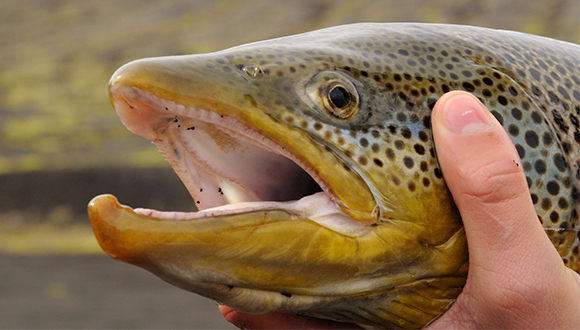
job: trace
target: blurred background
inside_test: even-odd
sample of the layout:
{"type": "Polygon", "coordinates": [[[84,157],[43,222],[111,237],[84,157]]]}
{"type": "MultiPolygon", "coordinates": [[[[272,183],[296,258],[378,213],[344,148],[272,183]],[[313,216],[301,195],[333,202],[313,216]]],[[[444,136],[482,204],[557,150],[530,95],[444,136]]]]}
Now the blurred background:
{"type": "Polygon", "coordinates": [[[0,328],[234,328],[222,319],[213,302],[170,286],[145,271],[110,259],[101,252],[93,236],[85,209],[91,198],[102,193],[114,193],[123,204],[169,210],[193,210],[192,201],[182,184],[151,143],[133,135],[124,128],[109,103],[106,83],[114,70],[126,62],[144,57],[210,52],[245,43],[352,22],[424,22],[466,24],[528,32],[576,43],[580,43],[580,0],[417,0],[397,1],[285,0],[198,0],[194,1],[110,0],[65,1],[1,0],[0,5],[0,328]]]}

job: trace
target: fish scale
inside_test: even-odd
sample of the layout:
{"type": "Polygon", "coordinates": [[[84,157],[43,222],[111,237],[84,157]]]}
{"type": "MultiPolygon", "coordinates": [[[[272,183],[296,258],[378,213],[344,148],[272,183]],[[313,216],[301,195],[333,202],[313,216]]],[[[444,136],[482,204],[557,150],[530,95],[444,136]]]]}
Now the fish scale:
{"type": "Polygon", "coordinates": [[[456,89],[473,93],[501,123],[517,149],[520,159],[505,159],[523,168],[538,219],[567,266],[579,272],[580,100],[580,49],[578,45],[521,33],[455,25],[365,23],[341,26],[241,46],[209,54],[146,59],[127,64],[114,74],[110,84],[111,99],[124,124],[133,132],[153,141],[186,185],[200,210],[197,214],[123,208],[112,196],[96,197],[88,209],[98,241],[111,257],[144,267],[169,282],[246,312],[286,311],[365,325],[404,328],[422,328],[450,307],[464,286],[468,269],[467,245],[461,219],[437,161],[437,154],[454,150],[435,150],[431,133],[431,112],[440,95],[456,89]],[[322,191],[311,195],[313,179],[322,191]]]}

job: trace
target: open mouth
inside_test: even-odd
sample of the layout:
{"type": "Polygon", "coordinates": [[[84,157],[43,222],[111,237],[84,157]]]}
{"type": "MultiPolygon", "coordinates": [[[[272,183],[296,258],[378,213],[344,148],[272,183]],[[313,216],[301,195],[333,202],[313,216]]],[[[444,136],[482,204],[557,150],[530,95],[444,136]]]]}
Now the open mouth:
{"type": "Polygon", "coordinates": [[[324,182],[317,174],[284,148],[244,125],[232,117],[220,115],[211,111],[186,107],[160,98],[131,86],[115,85],[110,88],[115,109],[130,130],[152,140],[176,172],[192,196],[199,212],[167,212],[143,208],[134,209],[136,213],[149,217],[167,220],[183,220],[230,215],[268,209],[282,209],[321,224],[336,231],[352,234],[366,227],[347,215],[338,207],[336,198],[330,193],[324,182]]]}

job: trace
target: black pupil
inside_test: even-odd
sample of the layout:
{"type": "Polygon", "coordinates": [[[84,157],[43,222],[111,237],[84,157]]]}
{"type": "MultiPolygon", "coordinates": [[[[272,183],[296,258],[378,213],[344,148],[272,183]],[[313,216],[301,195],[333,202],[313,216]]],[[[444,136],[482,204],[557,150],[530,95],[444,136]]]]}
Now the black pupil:
{"type": "Polygon", "coordinates": [[[339,86],[332,89],[329,94],[330,101],[334,104],[335,107],[339,108],[343,108],[347,106],[350,102],[351,98],[349,92],[348,94],[347,90],[342,87],[339,86]]]}

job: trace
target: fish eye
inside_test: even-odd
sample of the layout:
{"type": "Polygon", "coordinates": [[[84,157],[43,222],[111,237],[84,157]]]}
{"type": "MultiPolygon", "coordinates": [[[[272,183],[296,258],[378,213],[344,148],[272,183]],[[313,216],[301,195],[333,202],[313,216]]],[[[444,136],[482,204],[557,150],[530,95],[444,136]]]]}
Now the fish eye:
{"type": "Polygon", "coordinates": [[[309,81],[306,86],[306,94],[311,102],[312,106],[316,108],[323,114],[333,120],[345,121],[354,117],[358,111],[360,104],[358,88],[354,86],[358,83],[344,73],[335,71],[321,71],[314,75],[309,81]]]}
{"type": "Polygon", "coordinates": [[[355,98],[348,89],[350,87],[335,81],[328,85],[326,94],[324,98],[324,104],[328,114],[337,119],[343,120],[351,118],[356,112],[358,105],[355,101],[355,98]]]}
{"type": "Polygon", "coordinates": [[[336,86],[329,92],[329,96],[330,101],[334,107],[339,108],[345,108],[350,103],[351,99],[351,97],[347,90],[341,86],[336,86]]]}

